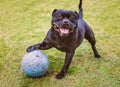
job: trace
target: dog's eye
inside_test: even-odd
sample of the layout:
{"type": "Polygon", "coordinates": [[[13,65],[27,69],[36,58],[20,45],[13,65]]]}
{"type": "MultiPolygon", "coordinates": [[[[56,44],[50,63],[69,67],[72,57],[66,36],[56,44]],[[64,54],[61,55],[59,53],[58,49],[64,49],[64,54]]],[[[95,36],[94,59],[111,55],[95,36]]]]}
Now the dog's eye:
{"type": "Polygon", "coordinates": [[[70,16],[70,20],[73,20],[74,18],[74,16],[70,16]]]}
{"type": "Polygon", "coordinates": [[[58,19],[62,19],[63,18],[62,15],[58,15],[57,17],[58,19]]]}

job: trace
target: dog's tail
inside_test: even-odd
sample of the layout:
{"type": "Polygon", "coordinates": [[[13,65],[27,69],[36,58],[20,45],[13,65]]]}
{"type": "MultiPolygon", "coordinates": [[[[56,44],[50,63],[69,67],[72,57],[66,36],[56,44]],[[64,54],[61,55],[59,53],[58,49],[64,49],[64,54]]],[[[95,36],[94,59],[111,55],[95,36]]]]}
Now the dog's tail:
{"type": "Polygon", "coordinates": [[[82,0],[80,0],[79,5],[78,9],[79,7],[79,18],[82,19],[83,17],[83,13],[82,4],[82,0]]]}

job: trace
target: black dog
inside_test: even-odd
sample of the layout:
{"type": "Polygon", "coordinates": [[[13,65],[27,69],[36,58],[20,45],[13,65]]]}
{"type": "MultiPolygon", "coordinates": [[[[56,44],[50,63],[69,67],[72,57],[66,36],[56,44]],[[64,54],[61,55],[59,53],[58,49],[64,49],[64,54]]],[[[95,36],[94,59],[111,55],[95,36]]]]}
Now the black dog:
{"type": "Polygon", "coordinates": [[[66,74],[69,67],[72,59],[74,55],[75,51],[75,50],[82,42],[84,38],[88,40],[92,46],[92,47],[94,54],[95,57],[98,58],[100,57],[99,53],[97,51],[95,44],[96,41],[95,40],[93,32],[87,23],[83,20],[82,7],[82,0],[80,0],[79,7],[79,11],[80,9],[79,15],[76,11],[60,10],[55,9],[52,14],[52,26],[48,32],[45,38],[42,43],[36,44],[32,46],[28,47],[27,52],[29,52],[35,50],[46,50],[52,47],[54,47],[61,51],[65,52],[66,54],[65,61],[62,69],[58,75],[57,74],[56,78],[59,79],[63,78],[66,74]]]}

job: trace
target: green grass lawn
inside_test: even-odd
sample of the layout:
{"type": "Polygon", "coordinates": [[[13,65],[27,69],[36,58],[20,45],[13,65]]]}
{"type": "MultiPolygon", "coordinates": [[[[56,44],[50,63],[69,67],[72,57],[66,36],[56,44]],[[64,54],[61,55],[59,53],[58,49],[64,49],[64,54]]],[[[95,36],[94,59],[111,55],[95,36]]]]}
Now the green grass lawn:
{"type": "Polygon", "coordinates": [[[84,40],[83,44],[77,49],[74,57],[70,67],[66,76],[66,77],[61,80],[56,80],[55,75],[61,70],[64,60],[64,58],[65,54],[53,48],[49,50],[43,51],[44,52],[48,55],[50,63],[48,74],[44,77],[35,79],[29,78],[23,73],[21,71],[21,62],[22,58],[26,51],[26,48],[31,45],[35,44],[42,41],[44,38],[51,25],[51,15],[52,11],[56,8],[60,9],[77,10],[78,12],[78,6],[79,0],[0,0],[0,83],[1,87],[120,87],[120,0],[83,0],[84,15],[84,19],[90,24],[94,31],[97,42],[97,47],[101,55],[101,59],[95,59],[90,45],[86,40],[84,40]]]}

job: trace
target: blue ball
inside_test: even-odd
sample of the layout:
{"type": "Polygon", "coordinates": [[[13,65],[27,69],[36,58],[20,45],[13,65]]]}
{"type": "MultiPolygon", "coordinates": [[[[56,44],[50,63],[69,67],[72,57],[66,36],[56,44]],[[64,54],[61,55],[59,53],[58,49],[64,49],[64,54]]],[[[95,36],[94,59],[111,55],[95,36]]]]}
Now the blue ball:
{"type": "Polygon", "coordinates": [[[46,71],[47,72],[49,64],[48,58],[44,53],[39,50],[36,50],[25,54],[22,60],[21,64],[22,70],[27,76],[35,78],[37,77],[41,77],[41,76],[45,75],[46,71]]]}

